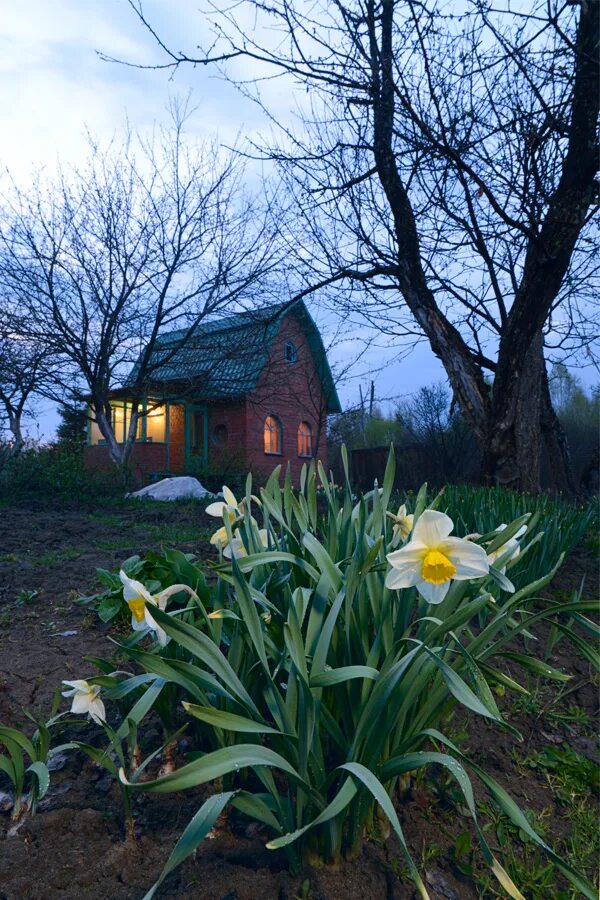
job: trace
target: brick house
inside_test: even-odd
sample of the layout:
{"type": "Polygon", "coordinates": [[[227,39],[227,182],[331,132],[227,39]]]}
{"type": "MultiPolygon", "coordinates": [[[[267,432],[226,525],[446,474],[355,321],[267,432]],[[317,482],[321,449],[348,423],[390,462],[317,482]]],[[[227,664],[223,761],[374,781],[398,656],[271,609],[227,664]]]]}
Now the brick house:
{"type": "MultiPolygon", "coordinates": [[[[152,382],[145,399],[131,462],[138,476],[144,480],[159,474],[200,474],[205,463],[228,459],[256,473],[269,474],[278,463],[290,467],[296,484],[303,464],[313,458],[319,458],[327,469],[326,416],[341,410],[320,333],[303,303],[291,306],[277,305],[228,316],[214,322],[203,323],[182,343],[182,331],[161,335],[152,356],[152,382]]],[[[108,449],[95,422],[91,419],[85,452],[88,465],[105,468],[110,465],[108,449]]],[[[124,441],[128,428],[131,403],[127,398],[127,380],[111,401],[115,431],[124,441]]]]}

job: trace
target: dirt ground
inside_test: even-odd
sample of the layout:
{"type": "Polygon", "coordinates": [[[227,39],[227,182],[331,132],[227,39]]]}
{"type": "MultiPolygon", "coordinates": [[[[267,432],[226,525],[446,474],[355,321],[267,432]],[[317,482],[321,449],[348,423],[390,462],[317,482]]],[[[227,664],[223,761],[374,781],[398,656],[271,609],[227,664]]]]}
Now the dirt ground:
{"type": "MultiPolygon", "coordinates": [[[[126,556],[167,543],[202,555],[211,524],[199,505],[145,505],[133,503],[113,509],[51,512],[47,510],[0,508],[0,723],[23,726],[23,709],[47,714],[53,692],[63,679],[83,677],[94,669],[83,657],[110,655],[109,630],[90,609],[72,604],[76,597],[96,591],[95,567],[114,570],[126,556]]],[[[123,842],[119,792],[112,779],[78,753],[57,759],[51,786],[38,814],[9,837],[10,814],[3,810],[3,788],[0,783],[0,900],[141,900],[158,875],[178,836],[207,794],[202,792],[136,798],[136,842],[123,842]]],[[[395,839],[367,842],[359,859],[345,863],[339,871],[310,869],[293,876],[287,871],[284,857],[265,850],[261,830],[232,817],[224,827],[166,881],[159,896],[213,900],[360,900],[383,900],[415,897],[415,890],[405,873],[402,855],[395,839]]],[[[547,840],[554,847],[568,843],[571,824],[545,773],[517,762],[545,748],[568,745],[585,759],[597,761],[598,685],[585,661],[575,658],[569,644],[559,643],[551,663],[574,676],[559,704],[553,686],[540,688],[535,706],[510,709],[509,719],[523,733],[523,743],[474,717],[456,716],[454,733],[467,732],[463,747],[506,787],[520,805],[548,821],[547,840]]],[[[476,854],[468,855],[473,877],[457,857],[457,837],[471,830],[467,819],[457,814],[431,780],[414,787],[399,813],[407,839],[433,900],[504,896],[487,891],[477,874],[485,870],[476,854]]],[[[586,573],[588,597],[597,594],[597,565],[591,553],[573,555],[551,589],[569,593],[586,573]]],[[[530,897],[571,897],[554,887],[530,897]]],[[[514,853],[526,860],[527,849],[516,840],[514,853]]]]}

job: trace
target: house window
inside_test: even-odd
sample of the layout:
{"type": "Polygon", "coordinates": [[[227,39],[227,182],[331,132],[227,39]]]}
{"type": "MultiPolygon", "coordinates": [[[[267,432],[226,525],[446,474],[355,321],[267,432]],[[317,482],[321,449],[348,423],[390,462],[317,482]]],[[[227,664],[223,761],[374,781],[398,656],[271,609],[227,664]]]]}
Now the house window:
{"type": "MultiPolygon", "coordinates": [[[[113,429],[116,440],[120,443],[124,443],[128,435],[132,409],[132,403],[128,402],[111,402],[111,406],[113,429]]],[[[136,427],[136,440],[140,439],[142,435],[142,419],[138,416],[136,427]]]]}
{"type": "Polygon", "coordinates": [[[298,443],[298,456],[312,458],[313,454],[312,447],[312,430],[310,425],[306,422],[301,422],[298,428],[298,433],[297,437],[298,443]]]}
{"type": "Polygon", "coordinates": [[[213,430],[212,437],[213,442],[216,446],[223,447],[227,442],[228,438],[228,434],[227,427],[223,424],[217,424],[213,430]]]}
{"type": "Polygon", "coordinates": [[[289,341],[284,344],[284,358],[287,363],[292,364],[297,361],[297,349],[294,343],[289,341]]]}
{"type": "Polygon", "coordinates": [[[166,411],[164,406],[160,406],[148,411],[146,417],[146,440],[156,443],[164,443],[166,439],[166,411]]]}
{"type": "Polygon", "coordinates": [[[282,427],[278,418],[272,415],[266,417],[264,425],[264,453],[271,454],[282,455],[282,427]]]}

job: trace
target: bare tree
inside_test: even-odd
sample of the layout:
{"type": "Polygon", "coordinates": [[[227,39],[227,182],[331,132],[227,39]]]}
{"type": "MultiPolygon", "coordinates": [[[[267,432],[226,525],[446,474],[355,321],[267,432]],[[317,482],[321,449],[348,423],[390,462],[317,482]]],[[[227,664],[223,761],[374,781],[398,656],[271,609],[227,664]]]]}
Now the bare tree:
{"type": "Polygon", "coordinates": [[[243,188],[243,165],[239,157],[210,142],[191,152],[182,135],[185,116],[175,109],[174,127],[149,143],[130,137],[123,146],[104,149],[92,143],[86,166],[60,173],[54,184],[37,181],[27,192],[16,187],[4,197],[0,283],[16,300],[24,326],[22,337],[49,348],[62,360],[62,375],[54,390],[55,399],[75,405],[88,402],[115,463],[127,464],[134,443],[143,400],[156,385],[152,373],[183,348],[201,321],[215,312],[253,303],[258,281],[264,282],[274,265],[274,239],[268,204],[248,196],[243,188]],[[127,375],[125,395],[130,406],[126,440],[120,443],[111,414],[111,400],[127,375]],[[178,330],[178,338],[166,349],[156,350],[160,332],[178,330]]]}
{"type": "Polygon", "coordinates": [[[10,436],[9,456],[17,456],[26,444],[23,429],[24,419],[32,413],[32,403],[43,394],[57,373],[57,362],[48,347],[23,336],[23,324],[17,320],[5,299],[0,304],[0,424],[4,425],[10,436]]]}
{"type": "Polygon", "coordinates": [[[468,0],[460,10],[439,0],[364,0],[305,3],[286,0],[215,7],[216,44],[193,54],[173,51],[160,40],[137,0],[128,2],[167,56],[155,68],[246,58],[308,90],[308,99],[299,101],[303,126],[296,131],[281,123],[282,139],[261,151],[282,167],[302,218],[301,261],[315,282],[340,272],[362,284],[362,309],[369,322],[408,340],[426,339],[445,367],[456,402],[482,450],[483,479],[535,491],[539,486],[541,436],[545,437],[563,485],[569,480],[564,438],[550,402],[543,345],[587,346],[593,329],[586,330],[588,285],[595,272],[590,214],[597,208],[597,157],[599,0],[576,3],[536,0],[523,12],[510,4],[468,0]],[[249,29],[244,11],[257,17],[249,29]]]}

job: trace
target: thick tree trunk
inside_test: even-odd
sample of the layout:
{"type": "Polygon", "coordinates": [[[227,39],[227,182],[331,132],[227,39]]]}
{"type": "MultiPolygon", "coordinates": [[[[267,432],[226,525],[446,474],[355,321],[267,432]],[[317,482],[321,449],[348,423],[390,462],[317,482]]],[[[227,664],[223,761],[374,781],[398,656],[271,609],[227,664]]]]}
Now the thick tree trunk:
{"type": "Polygon", "coordinates": [[[488,434],[483,448],[482,465],[482,482],[490,484],[498,484],[511,489],[536,493],[540,490],[541,458],[541,388],[545,370],[542,333],[538,332],[523,360],[514,360],[515,369],[520,371],[519,377],[510,379],[508,384],[503,384],[500,378],[496,378],[493,389],[493,399],[488,422],[488,434]]]}
{"type": "Polygon", "coordinates": [[[541,489],[541,463],[542,445],[546,449],[549,472],[549,487],[570,493],[576,493],[570,462],[570,455],[566,436],[552,406],[543,351],[543,337],[539,331],[520,366],[520,375],[508,385],[503,385],[498,378],[494,384],[494,394],[498,393],[503,402],[493,403],[488,427],[489,435],[485,444],[482,461],[482,481],[489,484],[500,484],[508,488],[535,493],[541,489]]]}

